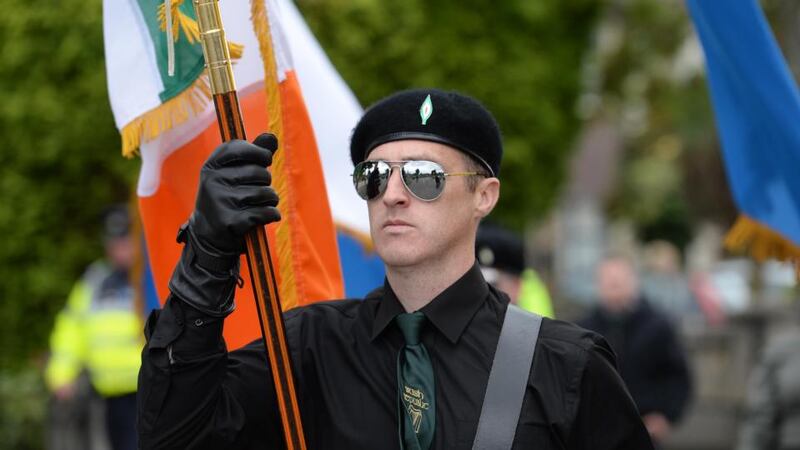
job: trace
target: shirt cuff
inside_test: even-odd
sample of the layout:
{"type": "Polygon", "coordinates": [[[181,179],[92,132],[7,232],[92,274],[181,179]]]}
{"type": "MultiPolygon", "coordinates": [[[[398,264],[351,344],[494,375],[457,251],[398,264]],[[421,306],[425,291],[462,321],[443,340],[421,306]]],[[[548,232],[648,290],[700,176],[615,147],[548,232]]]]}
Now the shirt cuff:
{"type": "Polygon", "coordinates": [[[225,351],[225,344],[222,336],[223,318],[210,316],[184,303],[171,294],[162,310],[153,311],[148,319],[145,329],[145,334],[147,341],[147,348],[151,350],[166,349],[171,346],[171,355],[176,355],[184,359],[191,359],[220,351],[225,351]]]}

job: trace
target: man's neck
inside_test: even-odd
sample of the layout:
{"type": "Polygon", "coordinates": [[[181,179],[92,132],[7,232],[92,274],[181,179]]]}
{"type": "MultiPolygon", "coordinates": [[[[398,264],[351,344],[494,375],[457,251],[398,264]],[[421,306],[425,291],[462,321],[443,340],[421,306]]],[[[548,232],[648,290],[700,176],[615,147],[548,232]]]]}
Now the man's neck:
{"type": "Polygon", "coordinates": [[[407,312],[415,312],[430,303],[433,299],[463,276],[475,264],[474,255],[470,252],[466,257],[462,257],[448,263],[439,263],[408,267],[386,267],[386,276],[389,283],[396,296],[407,312]]]}

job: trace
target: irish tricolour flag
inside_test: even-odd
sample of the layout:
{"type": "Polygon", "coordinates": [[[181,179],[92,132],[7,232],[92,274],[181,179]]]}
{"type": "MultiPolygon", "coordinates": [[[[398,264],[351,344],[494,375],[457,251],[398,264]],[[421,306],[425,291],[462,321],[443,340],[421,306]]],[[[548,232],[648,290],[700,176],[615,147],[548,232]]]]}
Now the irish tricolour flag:
{"type": "MultiPolygon", "coordinates": [[[[342,245],[346,273],[355,271],[346,264],[366,264],[358,271],[365,285],[381,282],[382,271],[351,244],[364,241],[368,230],[366,208],[350,186],[349,136],[362,111],[356,100],[336,72],[309,31],[295,7],[289,0],[222,0],[222,15],[234,62],[234,71],[247,134],[250,139],[267,130],[279,135],[281,146],[272,167],[273,182],[281,198],[282,222],[267,227],[282,301],[285,308],[344,296],[343,271],[338,247],[342,245]]],[[[187,220],[193,208],[201,164],[221,141],[208,85],[193,7],[190,0],[104,0],[104,32],[110,101],[126,155],[141,154],[142,166],[137,189],[148,254],[157,294],[162,303],[166,298],[168,280],[182,248],[174,241],[179,226],[187,220]]],[[[236,348],[258,336],[259,326],[249,285],[237,292],[237,310],[226,322],[225,335],[230,348],[236,348]]]]}

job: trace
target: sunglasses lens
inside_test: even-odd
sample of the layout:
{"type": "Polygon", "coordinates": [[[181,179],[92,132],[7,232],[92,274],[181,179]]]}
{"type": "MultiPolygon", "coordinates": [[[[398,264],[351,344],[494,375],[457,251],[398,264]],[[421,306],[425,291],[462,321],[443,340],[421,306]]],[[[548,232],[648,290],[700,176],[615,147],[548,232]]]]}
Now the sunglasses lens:
{"type": "Polygon", "coordinates": [[[354,167],[353,180],[354,186],[359,196],[365,200],[370,200],[376,198],[385,191],[387,185],[391,167],[383,161],[363,161],[354,167]]]}
{"type": "Polygon", "coordinates": [[[445,181],[444,169],[439,164],[429,161],[407,161],[403,166],[402,172],[404,181],[409,190],[417,197],[423,200],[431,201],[439,197],[444,189],[445,181]]]}

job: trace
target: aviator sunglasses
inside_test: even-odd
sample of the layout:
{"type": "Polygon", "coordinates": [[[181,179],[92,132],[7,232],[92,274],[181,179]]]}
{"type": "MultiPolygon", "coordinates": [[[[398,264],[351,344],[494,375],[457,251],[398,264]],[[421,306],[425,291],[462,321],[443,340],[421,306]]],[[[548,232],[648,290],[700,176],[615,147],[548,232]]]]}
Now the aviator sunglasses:
{"type": "Polygon", "coordinates": [[[372,200],[381,196],[386,190],[392,171],[396,167],[400,168],[401,178],[406,189],[417,199],[425,201],[434,201],[441,195],[444,189],[446,177],[455,176],[487,176],[479,172],[466,172],[446,173],[441,165],[435,162],[423,160],[391,161],[378,160],[364,161],[355,166],[353,174],[353,184],[359,196],[365,200],[372,200]]]}

